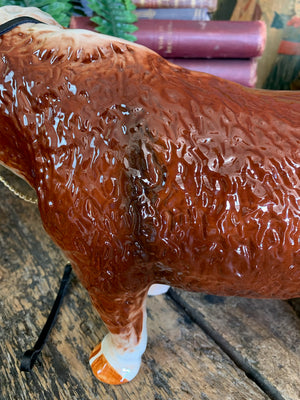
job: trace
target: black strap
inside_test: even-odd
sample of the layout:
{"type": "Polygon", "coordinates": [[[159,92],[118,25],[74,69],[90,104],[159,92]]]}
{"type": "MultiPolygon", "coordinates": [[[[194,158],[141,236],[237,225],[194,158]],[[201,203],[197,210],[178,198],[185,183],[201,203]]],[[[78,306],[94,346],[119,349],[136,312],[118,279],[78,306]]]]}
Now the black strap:
{"type": "Polygon", "coordinates": [[[20,366],[21,371],[29,372],[31,371],[38,356],[42,350],[46,342],[47,338],[51,331],[56,321],[57,316],[68,287],[70,281],[72,268],[70,264],[67,264],[65,267],[63,276],[61,281],[59,290],[56,298],[48,318],[44,326],[36,343],[32,349],[26,351],[23,355],[20,366]]]}
{"type": "Polygon", "coordinates": [[[13,29],[22,24],[29,23],[45,23],[34,18],[27,16],[21,16],[8,21],[0,25],[0,36],[8,32],[13,29]]]}

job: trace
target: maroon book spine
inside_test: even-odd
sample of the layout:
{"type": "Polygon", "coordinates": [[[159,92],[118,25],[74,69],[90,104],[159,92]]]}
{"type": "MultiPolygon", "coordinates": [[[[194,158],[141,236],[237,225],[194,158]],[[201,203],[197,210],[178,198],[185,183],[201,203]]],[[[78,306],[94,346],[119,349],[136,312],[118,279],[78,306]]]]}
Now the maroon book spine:
{"type": "Polygon", "coordinates": [[[155,51],[164,57],[169,58],[249,58],[260,56],[265,48],[266,36],[266,24],[262,21],[192,21],[170,20],[139,20],[136,24],[138,30],[134,33],[137,38],[137,43],[141,44],[155,51]]]}
{"type": "MultiPolygon", "coordinates": [[[[177,21],[155,20],[141,20],[137,22],[138,30],[134,33],[137,37],[137,43],[144,45],[155,51],[166,58],[253,58],[261,55],[265,47],[266,35],[266,27],[264,21],[177,21]]],[[[70,27],[73,28],[94,30],[95,24],[90,21],[88,17],[72,17],[70,27]]]]}
{"type": "Polygon", "coordinates": [[[203,72],[207,73],[250,87],[254,87],[256,83],[257,77],[257,61],[254,59],[182,59],[168,59],[168,61],[185,68],[195,71],[203,72]]]}
{"type": "Polygon", "coordinates": [[[218,0],[132,0],[133,4],[138,8],[206,8],[210,11],[216,11],[218,4],[218,0]]]}

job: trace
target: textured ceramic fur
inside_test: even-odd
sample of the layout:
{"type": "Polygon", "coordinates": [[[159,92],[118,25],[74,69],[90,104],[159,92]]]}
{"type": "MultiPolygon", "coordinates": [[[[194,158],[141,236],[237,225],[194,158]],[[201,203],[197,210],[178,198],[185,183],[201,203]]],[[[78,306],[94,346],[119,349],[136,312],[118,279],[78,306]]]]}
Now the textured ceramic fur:
{"type": "Polygon", "coordinates": [[[0,40],[0,161],[27,180],[37,192],[41,217],[46,231],[67,255],[109,331],[102,344],[97,346],[91,356],[91,365],[96,376],[102,381],[117,384],[131,380],[138,371],[147,340],[145,302],[151,284],[164,284],[194,291],[205,291],[213,294],[271,298],[287,298],[300,296],[299,192],[300,160],[300,92],[272,92],[252,90],[206,74],[192,72],[173,65],[142,46],[87,31],[63,29],[38,10],[6,7],[0,10],[0,23],[24,13],[55,25],[25,24],[3,35],[0,40]]]}

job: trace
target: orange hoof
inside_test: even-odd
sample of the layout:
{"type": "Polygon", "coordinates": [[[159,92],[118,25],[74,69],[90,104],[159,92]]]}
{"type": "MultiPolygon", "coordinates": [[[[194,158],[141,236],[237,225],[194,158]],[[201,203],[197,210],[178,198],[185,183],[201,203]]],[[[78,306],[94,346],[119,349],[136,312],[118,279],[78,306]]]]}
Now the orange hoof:
{"type": "Polygon", "coordinates": [[[128,382],[128,380],[122,377],[109,363],[105,357],[101,350],[101,343],[95,347],[90,356],[90,364],[93,372],[96,377],[102,382],[114,385],[122,384],[128,382]]]}

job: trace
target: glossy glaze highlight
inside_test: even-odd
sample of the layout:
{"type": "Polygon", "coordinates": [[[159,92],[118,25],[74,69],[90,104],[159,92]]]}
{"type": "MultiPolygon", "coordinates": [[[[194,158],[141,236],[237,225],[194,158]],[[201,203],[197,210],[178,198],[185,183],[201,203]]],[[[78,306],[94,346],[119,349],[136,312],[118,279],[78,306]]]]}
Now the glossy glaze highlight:
{"type": "MultiPolygon", "coordinates": [[[[300,92],[272,92],[249,89],[207,74],[195,73],[173,65],[146,48],[131,43],[85,31],[64,30],[59,27],[26,24],[3,36],[0,45],[0,160],[9,167],[15,169],[36,189],[41,216],[46,230],[67,255],[109,330],[111,350],[124,360],[136,353],[137,365],[145,346],[145,300],[150,285],[159,283],[194,291],[203,291],[214,294],[270,298],[288,298],[300,296],[299,196],[300,192],[300,92]]],[[[110,365],[117,371],[118,365],[110,365]]]]}

